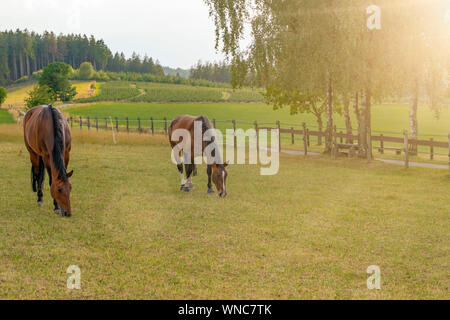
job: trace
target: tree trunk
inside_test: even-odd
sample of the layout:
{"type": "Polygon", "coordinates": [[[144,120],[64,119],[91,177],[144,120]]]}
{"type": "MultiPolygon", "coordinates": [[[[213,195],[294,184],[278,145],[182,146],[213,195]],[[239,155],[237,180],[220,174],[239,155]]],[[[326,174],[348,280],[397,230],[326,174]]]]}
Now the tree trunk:
{"type": "MultiPolygon", "coordinates": [[[[418,123],[417,116],[418,98],[418,94],[419,88],[417,79],[415,79],[414,84],[412,89],[412,93],[410,103],[410,111],[409,115],[410,127],[410,131],[411,139],[413,139],[417,140],[418,138],[418,123]]],[[[417,155],[417,145],[415,144],[411,144],[409,149],[411,154],[416,155],[417,155]]]]}
{"type": "Polygon", "coordinates": [[[30,64],[30,58],[27,54],[26,56],[26,68],[27,76],[30,76],[31,75],[30,64]]]}
{"type": "Polygon", "coordinates": [[[355,92],[355,96],[353,100],[353,110],[355,113],[356,118],[356,122],[358,125],[358,144],[359,148],[362,148],[362,146],[361,142],[363,141],[361,133],[362,128],[361,118],[361,114],[359,111],[359,97],[358,92],[355,92]]]}
{"type": "Polygon", "coordinates": [[[347,137],[346,142],[350,144],[353,144],[352,134],[353,134],[352,126],[351,121],[349,108],[350,102],[349,98],[347,94],[345,94],[343,104],[344,102],[344,116],[345,120],[346,130],[347,137]]]}
{"type": "Polygon", "coordinates": [[[372,159],[372,151],[371,130],[371,92],[369,88],[366,88],[364,95],[364,114],[365,114],[364,118],[365,136],[366,156],[369,161],[372,159]]]}
{"type": "Polygon", "coordinates": [[[20,52],[19,55],[19,65],[20,71],[19,78],[23,76],[25,73],[24,69],[23,53],[20,52]]]}
{"type": "Polygon", "coordinates": [[[16,52],[14,48],[13,47],[12,53],[12,57],[11,62],[12,60],[13,76],[13,80],[17,80],[18,78],[17,62],[16,58],[16,52]]]}
{"type": "Polygon", "coordinates": [[[326,117],[327,125],[325,137],[325,149],[324,153],[331,153],[332,149],[332,145],[333,141],[332,142],[333,122],[333,91],[331,79],[328,80],[327,96],[326,117]]]}

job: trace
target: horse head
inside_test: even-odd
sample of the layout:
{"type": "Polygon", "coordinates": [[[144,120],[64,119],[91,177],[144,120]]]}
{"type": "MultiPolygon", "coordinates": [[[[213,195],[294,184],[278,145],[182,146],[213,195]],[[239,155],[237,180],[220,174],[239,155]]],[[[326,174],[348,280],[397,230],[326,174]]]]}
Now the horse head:
{"type": "Polygon", "coordinates": [[[227,172],[226,167],[228,166],[228,162],[224,164],[216,164],[215,161],[212,165],[212,180],[216,187],[218,191],[218,195],[221,197],[225,197],[227,195],[226,188],[226,181],[228,173],[227,172]]]}
{"type": "Polygon", "coordinates": [[[58,176],[57,180],[52,182],[51,189],[51,194],[53,198],[58,204],[62,212],[61,213],[62,215],[70,217],[71,213],[70,195],[72,188],[72,186],[68,178],[70,178],[73,174],[73,170],[65,175],[67,177],[58,176]]]}

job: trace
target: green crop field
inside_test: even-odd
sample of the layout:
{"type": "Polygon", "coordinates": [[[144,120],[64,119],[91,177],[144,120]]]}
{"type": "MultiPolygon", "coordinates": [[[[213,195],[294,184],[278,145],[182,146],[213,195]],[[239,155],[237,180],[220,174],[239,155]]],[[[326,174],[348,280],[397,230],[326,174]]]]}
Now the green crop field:
{"type": "Polygon", "coordinates": [[[11,114],[5,109],[0,109],[0,124],[11,123],[15,123],[15,122],[11,114]]]}
{"type": "Polygon", "coordinates": [[[83,99],[79,99],[78,102],[118,101],[145,102],[262,102],[263,98],[259,91],[247,88],[239,89],[207,87],[185,85],[144,82],[132,82],[118,81],[116,82],[108,82],[101,85],[99,94],[89,98],[83,99]]]}
{"type": "Polygon", "coordinates": [[[114,298],[187,299],[346,299],[427,299],[448,297],[448,239],[450,203],[450,180],[446,171],[411,168],[408,172],[400,167],[357,160],[331,160],[327,157],[281,156],[279,174],[272,176],[259,176],[259,165],[230,165],[227,185],[228,197],[207,196],[205,167],[201,166],[194,180],[195,188],[191,193],[180,193],[178,172],[170,160],[170,149],[165,137],[122,133],[116,134],[117,144],[113,145],[111,133],[73,130],[73,146],[69,168],[74,170],[72,198],[73,218],[64,218],[53,214],[47,183],[44,192],[45,207],[38,207],[30,186],[30,166],[20,127],[13,125],[2,125],[0,129],[0,252],[0,296],[5,299],[15,298],[90,299],[114,298]],[[381,290],[368,290],[366,286],[366,268],[371,265],[379,265],[381,270],[381,290]],[[66,289],[67,269],[72,264],[81,268],[81,290],[66,289]]]}

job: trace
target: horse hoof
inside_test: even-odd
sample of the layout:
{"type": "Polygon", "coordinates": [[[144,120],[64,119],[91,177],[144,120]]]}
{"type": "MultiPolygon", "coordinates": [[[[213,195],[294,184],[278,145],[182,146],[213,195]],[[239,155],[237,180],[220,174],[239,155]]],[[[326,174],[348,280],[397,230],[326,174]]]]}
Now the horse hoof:
{"type": "Polygon", "coordinates": [[[184,187],[183,190],[184,192],[188,192],[191,190],[187,187],[184,187]]]}
{"type": "Polygon", "coordinates": [[[42,201],[38,201],[37,203],[39,207],[42,207],[44,204],[44,202],[42,201]]]}
{"type": "Polygon", "coordinates": [[[193,183],[188,183],[190,184],[186,185],[187,188],[191,189],[195,188],[194,187],[193,183]]]}
{"type": "Polygon", "coordinates": [[[207,192],[209,194],[214,194],[214,190],[212,189],[208,189],[207,192]]]}
{"type": "Polygon", "coordinates": [[[54,213],[58,215],[63,215],[63,213],[61,209],[54,209],[54,213]]]}

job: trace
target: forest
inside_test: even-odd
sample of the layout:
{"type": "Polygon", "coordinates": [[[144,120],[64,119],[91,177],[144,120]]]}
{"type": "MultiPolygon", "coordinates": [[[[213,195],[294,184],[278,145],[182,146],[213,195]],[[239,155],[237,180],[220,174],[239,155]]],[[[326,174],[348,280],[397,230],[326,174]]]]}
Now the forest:
{"type": "Polygon", "coordinates": [[[15,81],[24,77],[29,77],[34,72],[40,70],[52,62],[64,62],[70,65],[73,69],[78,69],[81,64],[86,61],[91,62],[95,70],[99,70],[115,72],[127,72],[153,74],[159,76],[163,76],[164,72],[159,62],[154,60],[146,55],[142,58],[139,54],[134,53],[128,60],[123,53],[115,53],[114,56],[109,48],[102,39],[97,39],[93,36],[79,35],[72,34],[68,35],[56,35],[52,32],[45,32],[42,34],[17,29],[16,31],[8,31],[0,32],[0,85],[7,85],[15,81]]]}

